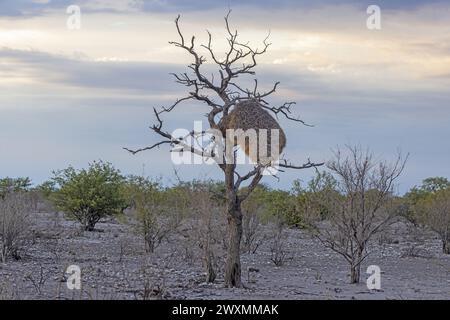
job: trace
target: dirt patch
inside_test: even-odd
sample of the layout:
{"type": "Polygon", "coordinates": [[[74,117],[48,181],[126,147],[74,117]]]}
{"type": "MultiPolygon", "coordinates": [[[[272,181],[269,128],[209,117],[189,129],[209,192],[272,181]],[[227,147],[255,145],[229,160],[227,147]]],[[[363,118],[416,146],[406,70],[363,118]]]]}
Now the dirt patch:
{"type": "Polygon", "coordinates": [[[27,299],[249,299],[450,299],[450,256],[441,254],[441,243],[433,232],[413,230],[403,222],[392,226],[390,232],[373,242],[372,253],[363,266],[362,283],[357,285],[349,285],[349,269],[343,258],[324,247],[304,231],[295,229],[287,230],[285,247],[289,257],[283,266],[277,267],[271,260],[270,244],[266,242],[261,245],[255,254],[243,254],[242,259],[243,279],[246,289],[225,289],[221,273],[214,284],[204,284],[204,275],[200,258],[187,257],[182,237],[176,235],[159,247],[154,254],[145,254],[143,241],[134,232],[132,227],[111,219],[98,224],[99,232],[80,232],[77,223],[64,219],[63,215],[52,213],[37,213],[33,215],[34,235],[29,245],[21,254],[22,260],[0,264],[0,298],[27,299]],[[82,271],[82,290],[67,290],[65,270],[70,265],[78,265],[82,271]],[[371,291],[367,289],[365,282],[368,275],[364,273],[368,265],[378,265],[382,271],[381,290],[371,291]]]}

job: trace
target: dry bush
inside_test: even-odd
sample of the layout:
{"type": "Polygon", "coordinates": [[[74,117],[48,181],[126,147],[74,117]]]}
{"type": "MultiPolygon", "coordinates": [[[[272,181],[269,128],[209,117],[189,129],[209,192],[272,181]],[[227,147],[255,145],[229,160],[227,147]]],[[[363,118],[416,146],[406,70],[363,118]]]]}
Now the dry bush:
{"type": "Polygon", "coordinates": [[[24,276],[24,280],[30,282],[38,296],[42,296],[43,290],[46,283],[53,275],[53,270],[49,269],[47,269],[41,264],[39,264],[39,272],[30,272],[28,273],[24,276]]]}
{"type": "Polygon", "coordinates": [[[28,197],[25,193],[7,193],[0,201],[0,261],[6,263],[7,259],[11,257],[15,259],[20,259],[19,251],[25,243],[30,234],[30,226],[29,217],[31,209],[28,197]]]}
{"type": "Polygon", "coordinates": [[[284,220],[279,216],[273,225],[274,227],[270,239],[270,244],[271,260],[276,266],[280,266],[284,265],[286,261],[292,258],[286,249],[287,238],[286,231],[286,224],[284,220]]]}
{"type": "Polygon", "coordinates": [[[323,200],[325,205],[331,209],[325,223],[318,212],[316,221],[311,224],[315,236],[327,247],[344,257],[350,266],[351,283],[359,283],[361,264],[369,254],[368,245],[375,235],[383,232],[397,214],[393,193],[395,182],[402,172],[406,161],[399,154],[395,162],[391,164],[383,161],[377,161],[369,151],[365,151],[358,147],[347,147],[347,156],[338,149],[335,153],[335,158],[328,163],[328,167],[338,182],[336,192],[328,192],[329,197],[323,200]]]}
{"type": "Polygon", "coordinates": [[[214,282],[221,266],[219,262],[223,257],[226,250],[227,229],[224,220],[224,206],[221,200],[222,195],[217,184],[210,181],[203,182],[196,180],[192,182],[180,182],[176,189],[182,189],[184,193],[188,195],[189,201],[189,215],[183,224],[183,228],[179,230],[180,236],[184,238],[181,242],[181,246],[184,253],[184,259],[191,266],[200,260],[206,273],[205,282],[214,282]]]}
{"type": "Polygon", "coordinates": [[[187,200],[183,194],[177,193],[177,190],[163,189],[159,183],[142,177],[131,177],[128,183],[127,192],[132,204],[132,212],[138,223],[136,227],[138,231],[144,239],[145,249],[147,253],[153,253],[156,248],[161,244],[163,240],[167,240],[170,234],[174,233],[181,223],[187,200]]]}
{"type": "Polygon", "coordinates": [[[172,252],[166,255],[162,256],[155,253],[147,255],[143,260],[138,271],[133,272],[133,273],[137,272],[138,276],[137,278],[135,274],[130,274],[130,272],[123,263],[119,273],[124,283],[123,285],[124,291],[132,294],[135,300],[160,300],[170,298],[170,292],[168,291],[167,284],[168,279],[172,276],[173,267],[178,257],[178,252],[172,252]]]}
{"type": "Polygon", "coordinates": [[[201,255],[203,264],[206,274],[205,282],[214,282],[218,272],[219,265],[218,261],[222,258],[224,254],[223,241],[226,237],[225,227],[223,224],[223,218],[224,208],[214,199],[214,195],[211,191],[211,185],[204,183],[194,183],[191,190],[191,205],[192,213],[195,217],[197,222],[193,227],[192,238],[201,250],[201,255]]]}
{"type": "Polygon", "coordinates": [[[267,240],[262,231],[262,226],[261,219],[262,213],[264,209],[264,205],[263,192],[266,190],[262,187],[258,187],[242,204],[243,222],[243,227],[242,252],[254,254],[263,242],[267,240]]]}
{"type": "Polygon", "coordinates": [[[253,211],[254,212],[248,212],[244,213],[243,218],[243,237],[242,248],[243,252],[255,254],[259,247],[263,244],[266,239],[262,232],[262,226],[260,217],[258,213],[253,211]]]}

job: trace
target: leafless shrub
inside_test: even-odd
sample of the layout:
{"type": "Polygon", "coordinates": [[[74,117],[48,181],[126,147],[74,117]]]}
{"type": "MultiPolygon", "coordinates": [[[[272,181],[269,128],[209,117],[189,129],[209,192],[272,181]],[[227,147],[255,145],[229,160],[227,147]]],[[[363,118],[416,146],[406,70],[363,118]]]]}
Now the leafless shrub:
{"type": "Polygon", "coordinates": [[[177,251],[163,257],[158,257],[156,253],[146,256],[141,267],[139,268],[137,279],[134,275],[130,275],[130,272],[122,266],[122,275],[123,279],[126,283],[126,291],[132,294],[135,300],[157,300],[169,298],[170,294],[167,288],[167,278],[170,277],[173,270],[172,267],[177,258],[177,251]]]}
{"type": "Polygon", "coordinates": [[[135,292],[135,298],[138,300],[159,300],[163,298],[166,292],[165,277],[161,280],[155,280],[153,276],[152,272],[148,271],[147,268],[142,268],[140,273],[142,280],[142,289],[135,292]]]}
{"type": "Polygon", "coordinates": [[[148,215],[142,219],[140,227],[144,238],[145,245],[145,249],[147,253],[153,253],[157,247],[161,244],[163,240],[168,238],[169,234],[173,232],[178,225],[178,221],[177,223],[176,220],[168,219],[161,217],[157,217],[148,215]]]}
{"type": "Polygon", "coordinates": [[[42,295],[42,290],[45,284],[52,275],[53,274],[52,270],[46,270],[43,265],[39,265],[39,272],[35,272],[35,273],[31,272],[27,273],[24,277],[24,280],[29,281],[35,289],[36,293],[40,296],[42,295]]]}
{"type": "Polygon", "coordinates": [[[20,259],[19,251],[24,244],[30,233],[30,222],[29,224],[30,207],[29,200],[26,194],[22,193],[8,193],[2,198],[0,198],[0,261],[5,263],[9,257],[16,259],[20,259]]]}
{"type": "Polygon", "coordinates": [[[249,207],[243,205],[243,235],[242,248],[243,252],[255,254],[261,244],[263,244],[266,239],[262,233],[262,227],[259,212],[258,213],[259,207],[253,207],[247,208],[249,207]]]}
{"type": "Polygon", "coordinates": [[[369,254],[368,244],[374,235],[382,232],[392,222],[395,212],[390,205],[393,199],[394,183],[403,171],[406,161],[399,154],[394,164],[389,164],[383,161],[376,161],[370,151],[364,151],[359,147],[347,147],[349,156],[344,156],[339,148],[335,153],[335,159],[328,163],[328,167],[338,180],[338,190],[328,193],[327,205],[332,204],[328,221],[324,223],[312,223],[314,234],[324,245],[343,256],[350,265],[351,283],[358,283],[360,279],[360,272],[361,264],[369,254]]]}
{"type": "Polygon", "coordinates": [[[165,239],[179,227],[182,219],[182,212],[187,205],[181,201],[185,200],[173,194],[172,190],[164,190],[158,182],[151,181],[145,178],[139,177],[131,177],[129,184],[129,191],[133,204],[132,211],[138,223],[136,227],[138,231],[143,237],[145,245],[145,249],[147,253],[152,253],[161,243],[165,239]]]}
{"type": "Polygon", "coordinates": [[[218,261],[223,255],[221,244],[225,237],[224,226],[222,225],[224,208],[213,199],[213,195],[210,190],[210,186],[206,183],[195,183],[191,191],[191,207],[194,215],[198,221],[193,231],[197,243],[202,252],[202,258],[204,269],[206,273],[206,282],[213,282],[216,278],[219,265],[218,261]]]}
{"type": "Polygon", "coordinates": [[[276,266],[280,266],[284,265],[286,261],[292,258],[289,253],[286,249],[287,236],[285,230],[286,226],[284,222],[279,217],[274,225],[274,229],[271,238],[270,250],[271,254],[271,260],[276,266]]]}

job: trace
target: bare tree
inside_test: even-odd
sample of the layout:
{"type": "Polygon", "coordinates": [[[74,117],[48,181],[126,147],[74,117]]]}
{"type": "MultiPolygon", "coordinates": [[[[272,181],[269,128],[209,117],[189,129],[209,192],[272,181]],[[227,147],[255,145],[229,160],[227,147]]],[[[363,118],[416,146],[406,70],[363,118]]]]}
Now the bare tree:
{"type": "MultiPolygon", "coordinates": [[[[163,130],[163,123],[162,114],[171,112],[183,102],[192,100],[204,103],[210,107],[207,117],[210,128],[220,132],[220,121],[225,119],[236,105],[245,101],[253,101],[258,103],[261,107],[277,116],[281,115],[290,120],[305,124],[301,119],[291,116],[291,108],[294,102],[288,102],[276,107],[270,106],[266,99],[275,92],[279,84],[277,81],[269,91],[260,92],[256,78],[253,88],[249,89],[235,81],[242,76],[255,75],[254,69],[257,65],[257,58],[265,53],[269,47],[268,38],[264,39],[262,49],[252,48],[248,43],[238,40],[238,32],[231,29],[229,23],[229,12],[225,18],[228,48],[224,57],[220,58],[213,49],[212,42],[212,35],[208,31],[208,43],[196,46],[195,35],[187,40],[180,29],[179,16],[174,20],[180,40],[169,42],[176,47],[185,50],[194,60],[188,67],[192,73],[173,74],[177,83],[186,86],[190,90],[187,96],[179,99],[169,107],[164,107],[159,110],[153,109],[158,123],[150,128],[164,139],[150,146],[136,150],[125,149],[134,154],[159,147],[166,144],[177,147],[177,151],[189,152],[195,155],[215,161],[223,172],[225,181],[226,191],[228,230],[228,250],[225,271],[225,284],[229,287],[242,287],[241,274],[240,247],[242,235],[242,219],[241,204],[255,188],[263,177],[263,172],[267,168],[257,163],[250,172],[242,175],[237,172],[235,151],[231,160],[223,154],[218,154],[213,150],[190,141],[198,141],[199,136],[206,136],[206,132],[191,132],[185,137],[175,137],[168,132],[163,130]],[[208,61],[201,55],[199,49],[204,50],[208,54],[213,65],[217,67],[217,73],[210,76],[206,76],[202,66],[208,61]],[[241,194],[237,193],[244,183],[248,183],[246,191],[241,194]]],[[[302,165],[294,165],[282,158],[279,165],[281,171],[283,168],[302,169],[315,167],[320,165],[309,161],[302,165]]]]}
{"type": "Polygon", "coordinates": [[[12,257],[16,259],[20,259],[18,251],[29,235],[29,216],[31,209],[27,196],[23,193],[20,192],[6,193],[0,200],[0,261],[5,263],[8,258],[12,257]]]}
{"type": "Polygon", "coordinates": [[[328,163],[328,167],[338,182],[337,188],[339,192],[329,192],[331,199],[325,200],[327,206],[332,206],[328,221],[320,223],[313,223],[314,234],[324,245],[343,256],[350,265],[350,271],[351,283],[358,283],[360,279],[360,272],[361,264],[369,254],[367,247],[369,242],[374,235],[382,231],[392,220],[395,211],[388,207],[388,203],[393,199],[394,183],[403,171],[406,161],[399,153],[395,162],[391,164],[383,161],[376,161],[372,153],[368,151],[363,151],[361,147],[353,147],[347,146],[348,156],[343,155],[339,148],[335,153],[335,159],[328,163]]]}

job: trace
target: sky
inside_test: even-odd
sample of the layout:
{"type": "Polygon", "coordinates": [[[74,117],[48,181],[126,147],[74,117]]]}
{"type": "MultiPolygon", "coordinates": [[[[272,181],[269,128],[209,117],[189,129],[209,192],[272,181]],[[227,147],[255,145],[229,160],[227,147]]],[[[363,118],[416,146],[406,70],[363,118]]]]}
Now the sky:
{"type": "MultiPolygon", "coordinates": [[[[36,184],[50,178],[52,171],[72,165],[80,169],[98,158],[111,162],[125,174],[143,174],[161,178],[168,183],[175,182],[174,169],[182,179],[220,179],[220,169],[210,165],[173,165],[167,146],[134,156],[121,149],[145,147],[159,140],[148,128],[154,123],[153,108],[170,105],[176,98],[186,96],[186,88],[175,84],[170,72],[184,72],[191,61],[187,54],[167,42],[178,39],[173,19],[181,13],[181,26],[187,37],[195,34],[198,44],[206,41],[206,29],[213,33],[213,48],[220,54],[226,50],[224,16],[230,8],[232,29],[238,29],[241,39],[258,48],[270,30],[271,45],[266,55],[260,57],[255,75],[263,88],[270,88],[276,80],[281,82],[279,89],[269,102],[275,106],[287,101],[297,101],[294,112],[314,127],[307,127],[279,118],[287,136],[285,157],[296,163],[328,161],[332,156],[332,149],[346,144],[370,147],[378,159],[394,160],[398,150],[411,154],[397,189],[401,194],[431,175],[450,177],[450,126],[450,1],[354,0],[309,1],[285,0],[231,1],[108,0],[0,0],[0,177],[30,176],[36,184]],[[368,5],[378,5],[381,11],[381,30],[371,30],[366,26],[368,5]],[[67,27],[69,5],[78,5],[81,11],[81,29],[72,30],[67,27]]],[[[165,118],[168,132],[180,128],[192,129],[194,121],[203,121],[205,128],[207,107],[190,101],[165,118]]],[[[289,188],[294,179],[309,180],[314,170],[280,172],[279,179],[266,177],[262,181],[276,188],[289,188]]],[[[213,72],[212,66],[206,65],[206,70],[213,72]]],[[[252,77],[241,80],[245,85],[252,77]]]]}

